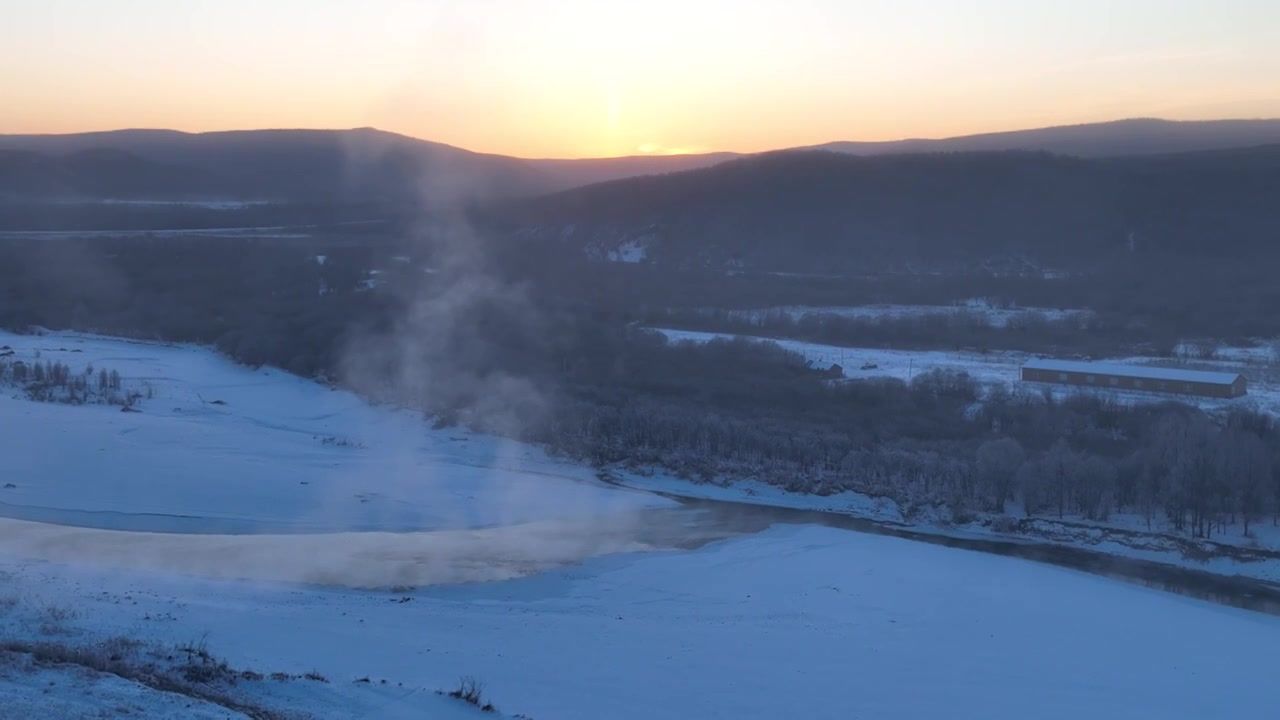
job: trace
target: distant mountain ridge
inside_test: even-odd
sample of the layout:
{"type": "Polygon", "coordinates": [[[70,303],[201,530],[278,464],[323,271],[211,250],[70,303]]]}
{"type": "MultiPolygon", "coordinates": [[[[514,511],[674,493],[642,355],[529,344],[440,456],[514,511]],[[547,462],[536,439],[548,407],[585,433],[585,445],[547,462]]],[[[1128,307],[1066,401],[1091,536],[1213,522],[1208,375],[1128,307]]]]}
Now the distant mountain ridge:
{"type": "Polygon", "coordinates": [[[66,135],[0,135],[0,194],[22,197],[97,197],[105,192],[124,197],[170,197],[197,194],[228,198],[323,201],[416,201],[452,205],[509,196],[534,195],[628,176],[677,171],[709,165],[735,156],[726,153],[690,156],[646,156],[576,160],[529,160],[471,151],[368,128],[349,130],[249,130],[191,134],[168,130],[126,130],[66,135]],[[112,187],[104,168],[87,166],[74,159],[86,152],[110,152],[118,154],[120,181],[112,187]]]}
{"type": "MultiPolygon", "coordinates": [[[[504,198],[534,196],[638,176],[667,174],[708,167],[743,156],[735,153],[583,159],[526,159],[477,152],[368,128],[345,130],[260,130],[190,133],[168,130],[124,130],[62,135],[0,135],[0,199],[207,198],[304,201],[309,202],[409,203],[450,208],[504,198]]],[[[1135,119],[1102,123],[985,134],[933,140],[828,143],[814,148],[859,155],[1010,150],[1043,151],[1086,158],[1219,150],[1280,143],[1280,120],[1174,121],[1135,119]]]]}
{"type": "Polygon", "coordinates": [[[1174,121],[1150,118],[1136,118],[1105,122],[987,133],[939,139],[911,139],[877,142],[838,141],[804,148],[826,150],[861,155],[874,155],[931,152],[972,152],[1010,150],[1041,151],[1084,158],[1171,153],[1237,148],[1280,143],[1280,119],[1240,119],[1197,121],[1174,121]]]}
{"type": "Polygon", "coordinates": [[[684,173],[619,180],[514,203],[494,222],[517,241],[599,260],[642,262],[668,268],[840,275],[900,271],[916,273],[974,271],[987,264],[1030,258],[1041,267],[1096,267],[1126,257],[1189,253],[1206,258],[1274,257],[1280,246],[1280,144],[1252,148],[1090,159],[1027,151],[928,153],[861,156],[822,150],[793,150],[754,156],[684,173]]]}

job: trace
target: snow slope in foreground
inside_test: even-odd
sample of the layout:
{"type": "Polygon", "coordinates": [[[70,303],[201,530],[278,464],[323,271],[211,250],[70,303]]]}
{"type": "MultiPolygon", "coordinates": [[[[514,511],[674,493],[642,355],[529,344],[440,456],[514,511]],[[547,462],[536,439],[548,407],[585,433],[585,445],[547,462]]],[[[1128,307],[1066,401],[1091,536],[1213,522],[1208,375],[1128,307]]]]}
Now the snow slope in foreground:
{"type": "Polygon", "coordinates": [[[237,365],[207,349],[62,333],[34,337],[0,333],[0,345],[15,350],[9,360],[65,362],[75,374],[89,367],[120,371],[127,386],[150,389],[155,397],[142,401],[139,413],[122,413],[115,407],[54,405],[14,398],[15,388],[0,388],[0,427],[4,427],[4,466],[0,471],[0,491],[0,515],[26,520],[154,532],[271,533],[472,528],[605,514],[672,505],[666,500],[602,485],[589,468],[549,458],[537,448],[458,430],[432,431],[420,414],[368,405],[355,395],[272,369],[251,370],[237,365]]]}
{"type": "MultiPolygon", "coordinates": [[[[235,683],[196,684],[197,690],[208,691],[205,695],[188,694],[177,688],[159,690],[166,682],[101,672],[79,664],[38,660],[29,654],[0,650],[0,719],[37,718],[44,720],[64,720],[142,718],[149,720],[248,720],[266,717],[295,720],[312,717],[375,718],[382,720],[419,720],[425,716],[438,720],[502,720],[507,715],[487,712],[431,690],[370,682],[331,684],[327,679],[289,678],[237,679],[235,683]]],[[[75,647],[75,639],[61,646],[75,647]]]]}
{"type": "Polygon", "coordinates": [[[202,701],[171,693],[160,692],[116,676],[99,674],[77,667],[51,667],[34,664],[27,656],[0,652],[0,718],[45,718],[58,720],[76,718],[185,718],[189,720],[249,720],[246,715],[202,701]]]}
{"type": "MultiPolygon", "coordinates": [[[[480,677],[500,710],[559,720],[651,720],[655,718],[733,718],[1021,719],[1266,717],[1275,707],[1273,652],[1280,640],[1280,619],[1208,604],[1052,566],[829,528],[780,526],[760,534],[717,543],[692,552],[617,555],[519,580],[435,588],[402,597],[338,589],[186,579],[177,576],[1,559],[10,587],[36,605],[54,603],[80,608],[85,635],[126,633],[167,642],[187,642],[205,635],[211,650],[237,667],[300,673],[316,670],[331,679],[335,691],[365,676],[408,687],[449,688],[464,674],[480,677]]],[[[0,618],[4,633],[32,632],[31,626],[0,618]]],[[[337,717],[302,697],[295,707],[337,717]]]]}

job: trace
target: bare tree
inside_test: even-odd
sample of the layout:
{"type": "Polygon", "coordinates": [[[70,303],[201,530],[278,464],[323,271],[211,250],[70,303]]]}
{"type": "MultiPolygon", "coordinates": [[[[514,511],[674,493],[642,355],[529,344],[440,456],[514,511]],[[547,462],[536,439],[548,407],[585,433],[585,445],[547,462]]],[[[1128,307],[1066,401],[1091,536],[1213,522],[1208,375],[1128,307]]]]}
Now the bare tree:
{"type": "Polygon", "coordinates": [[[1147,530],[1151,530],[1155,513],[1161,502],[1164,491],[1161,483],[1163,475],[1151,458],[1152,454],[1146,449],[1139,451],[1138,463],[1139,462],[1135,486],[1134,499],[1138,510],[1145,520],[1147,530]]]}
{"type": "Polygon", "coordinates": [[[1273,525],[1280,524],[1280,432],[1273,432],[1268,436],[1271,440],[1270,447],[1271,453],[1272,477],[1271,475],[1272,489],[1273,525]]]}
{"type": "Polygon", "coordinates": [[[1064,517],[1069,507],[1078,473],[1076,469],[1080,461],[1078,454],[1063,440],[1058,440],[1049,450],[1036,460],[1024,463],[1019,469],[1016,476],[1017,484],[1022,493],[1025,511],[1028,517],[1045,508],[1056,508],[1059,518],[1064,517]]]}
{"type": "Polygon", "coordinates": [[[1216,480],[1216,460],[1213,445],[1213,431],[1206,421],[1191,422],[1178,455],[1177,471],[1180,475],[1189,504],[1193,534],[1200,537],[1208,537],[1212,527],[1212,509],[1216,480]]]}
{"type": "Polygon", "coordinates": [[[1198,536],[1205,535],[1206,518],[1209,502],[1209,489],[1215,477],[1215,456],[1211,445],[1212,429],[1203,416],[1190,414],[1171,414],[1159,420],[1152,433],[1151,448],[1155,469],[1161,474],[1166,510],[1176,529],[1181,530],[1186,528],[1189,513],[1192,532],[1198,536]]]}
{"type": "Polygon", "coordinates": [[[1024,462],[1016,474],[1016,483],[1021,494],[1025,516],[1030,517],[1044,507],[1048,493],[1047,472],[1047,465],[1043,458],[1024,462]]]}
{"type": "Polygon", "coordinates": [[[1012,498],[1016,475],[1025,458],[1023,449],[1016,439],[1005,437],[1000,439],[984,442],[978,449],[976,455],[976,477],[978,492],[987,499],[991,510],[1004,513],[1005,501],[1012,498]]]}
{"type": "Polygon", "coordinates": [[[1114,500],[1117,472],[1114,465],[1102,458],[1089,454],[1074,465],[1075,485],[1080,512],[1091,520],[1105,520],[1109,515],[1114,500]]]}
{"type": "Polygon", "coordinates": [[[1072,496],[1074,495],[1080,460],[1079,454],[1073,451],[1065,440],[1059,439],[1050,449],[1046,455],[1046,478],[1051,496],[1056,503],[1058,517],[1062,519],[1070,505],[1072,496]]]}
{"type": "Polygon", "coordinates": [[[1265,516],[1267,484],[1271,479],[1275,470],[1270,454],[1264,442],[1255,435],[1246,435],[1241,449],[1243,454],[1239,467],[1240,471],[1234,482],[1236,498],[1243,523],[1243,533],[1248,536],[1250,524],[1265,516]]]}

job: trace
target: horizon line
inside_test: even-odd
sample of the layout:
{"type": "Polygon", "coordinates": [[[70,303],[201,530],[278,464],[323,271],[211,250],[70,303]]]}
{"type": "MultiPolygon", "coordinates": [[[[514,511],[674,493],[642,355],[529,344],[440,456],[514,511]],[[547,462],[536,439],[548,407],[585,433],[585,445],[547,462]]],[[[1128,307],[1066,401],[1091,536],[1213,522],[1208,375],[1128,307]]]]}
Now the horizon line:
{"type": "Polygon", "coordinates": [[[24,137],[29,138],[45,138],[132,133],[168,133],[193,136],[242,133],[299,132],[336,133],[372,132],[389,135],[478,155],[499,157],[530,161],[568,161],[687,157],[691,158],[721,155],[747,156],[791,150],[820,149],[842,144],[886,145],[915,142],[941,142],[987,136],[1080,127],[1146,122],[1174,125],[1263,122],[1280,122],[1280,117],[1231,117],[1184,120],[1163,118],[1154,116],[1136,116],[1097,121],[1058,124],[987,131],[957,135],[928,137],[918,136],[879,140],[859,140],[839,139],[810,144],[787,146],[755,151],[722,150],[682,153],[640,153],[606,156],[555,157],[532,157],[477,150],[373,126],[341,127],[279,127],[235,128],[195,131],[158,127],[127,127],[98,130],[46,133],[0,132],[0,138],[24,137]]]}

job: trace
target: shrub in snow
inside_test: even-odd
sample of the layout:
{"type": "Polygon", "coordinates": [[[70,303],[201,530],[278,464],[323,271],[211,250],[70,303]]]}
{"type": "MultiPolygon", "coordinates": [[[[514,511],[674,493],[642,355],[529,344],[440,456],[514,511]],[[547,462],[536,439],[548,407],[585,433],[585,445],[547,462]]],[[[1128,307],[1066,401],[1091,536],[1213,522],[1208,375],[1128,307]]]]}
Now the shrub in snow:
{"type": "Polygon", "coordinates": [[[144,397],[154,397],[154,389],[147,385],[140,388],[126,388],[118,371],[101,368],[95,371],[92,365],[77,373],[64,363],[45,360],[30,362],[0,359],[0,386],[11,386],[21,391],[28,400],[76,405],[89,404],[103,404],[128,407],[134,405],[144,397]]]}
{"type": "Polygon", "coordinates": [[[328,446],[345,447],[364,449],[366,446],[362,443],[345,438],[341,438],[336,436],[327,436],[320,439],[321,444],[328,446]]]}
{"type": "Polygon", "coordinates": [[[262,720],[284,720],[299,716],[264,707],[244,698],[235,689],[239,681],[255,682],[263,679],[262,674],[250,670],[236,671],[208,652],[203,643],[172,647],[149,645],[128,637],[114,637],[81,644],[71,644],[60,642],[31,642],[23,640],[0,640],[0,652],[29,655],[33,662],[42,665],[74,666],[117,676],[158,691],[177,694],[221,706],[239,715],[262,720]]]}
{"type": "Polygon", "coordinates": [[[472,705],[486,712],[494,712],[496,709],[494,705],[483,698],[484,684],[474,677],[467,676],[460,679],[457,688],[446,693],[440,690],[440,693],[472,705]]]}

